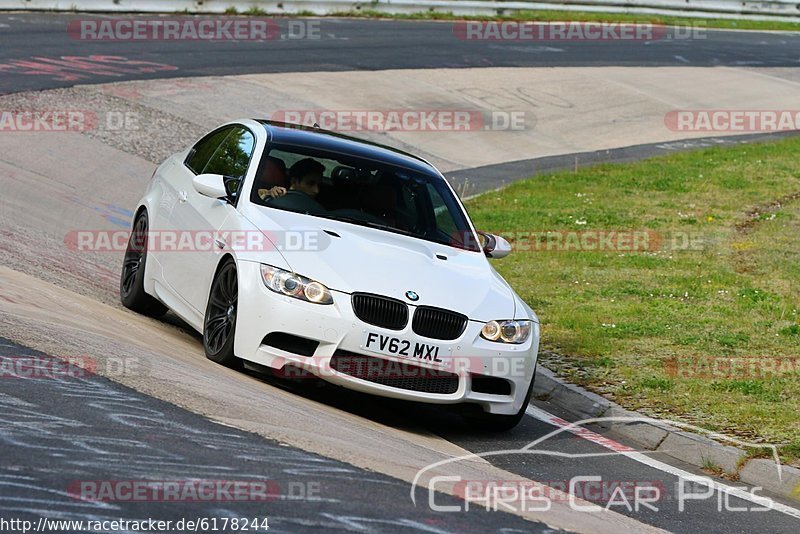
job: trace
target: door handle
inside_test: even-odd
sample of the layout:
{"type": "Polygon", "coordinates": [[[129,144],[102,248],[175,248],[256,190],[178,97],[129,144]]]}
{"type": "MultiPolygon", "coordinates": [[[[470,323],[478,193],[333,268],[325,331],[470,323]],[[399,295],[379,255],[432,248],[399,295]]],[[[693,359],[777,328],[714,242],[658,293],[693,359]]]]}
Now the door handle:
{"type": "Polygon", "coordinates": [[[183,203],[187,201],[188,197],[188,196],[186,191],[180,191],[178,194],[178,198],[179,202],[183,203]]]}

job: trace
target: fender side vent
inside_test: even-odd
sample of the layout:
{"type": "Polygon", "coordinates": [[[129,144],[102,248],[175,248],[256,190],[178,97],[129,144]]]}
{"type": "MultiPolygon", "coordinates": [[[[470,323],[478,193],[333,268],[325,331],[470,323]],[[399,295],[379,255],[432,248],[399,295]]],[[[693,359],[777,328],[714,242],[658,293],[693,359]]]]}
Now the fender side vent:
{"type": "Polygon", "coordinates": [[[262,341],[262,345],[266,345],[298,355],[310,357],[314,354],[319,344],[317,341],[282,332],[272,332],[266,336],[262,341]]]}

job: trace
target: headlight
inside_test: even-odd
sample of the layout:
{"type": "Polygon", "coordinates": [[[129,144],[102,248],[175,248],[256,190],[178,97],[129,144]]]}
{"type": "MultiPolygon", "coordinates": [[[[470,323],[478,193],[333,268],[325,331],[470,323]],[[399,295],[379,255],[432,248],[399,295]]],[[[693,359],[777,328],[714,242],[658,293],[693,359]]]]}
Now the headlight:
{"type": "Polygon", "coordinates": [[[314,303],[321,304],[333,304],[332,296],[328,288],[320,283],[288,271],[264,264],[261,264],[261,271],[262,279],[267,288],[277,293],[314,303]]]}
{"type": "Polygon", "coordinates": [[[503,343],[522,344],[529,338],[531,330],[531,321],[501,320],[497,321],[493,320],[486,323],[481,330],[481,337],[490,341],[494,341],[503,343]]]}

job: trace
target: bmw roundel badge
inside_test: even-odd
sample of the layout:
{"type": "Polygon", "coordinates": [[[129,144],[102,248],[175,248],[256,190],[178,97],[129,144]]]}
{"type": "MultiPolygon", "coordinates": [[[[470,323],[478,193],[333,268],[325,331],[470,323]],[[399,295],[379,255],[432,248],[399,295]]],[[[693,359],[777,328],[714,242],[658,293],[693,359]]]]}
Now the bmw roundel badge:
{"type": "Polygon", "coordinates": [[[413,301],[417,301],[419,300],[419,296],[416,292],[408,290],[405,294],[405,295],[409,300],[413,301]]]}

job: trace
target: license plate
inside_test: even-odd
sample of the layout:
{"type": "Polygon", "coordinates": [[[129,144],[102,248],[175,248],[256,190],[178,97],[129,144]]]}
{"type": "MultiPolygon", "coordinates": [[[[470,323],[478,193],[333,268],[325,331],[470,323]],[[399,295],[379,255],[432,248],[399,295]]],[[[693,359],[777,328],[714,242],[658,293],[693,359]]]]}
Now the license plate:
{"type": "Polygon", "coordinates": [[[448,349],[435,344],[430,344],[422,342],[411,341],[396,337],[374,332],[365,331],[362,341],[362,348],[380,354],[401,357],[423,361],[442,363],[441,357],[450,351],[448,349]]]}

